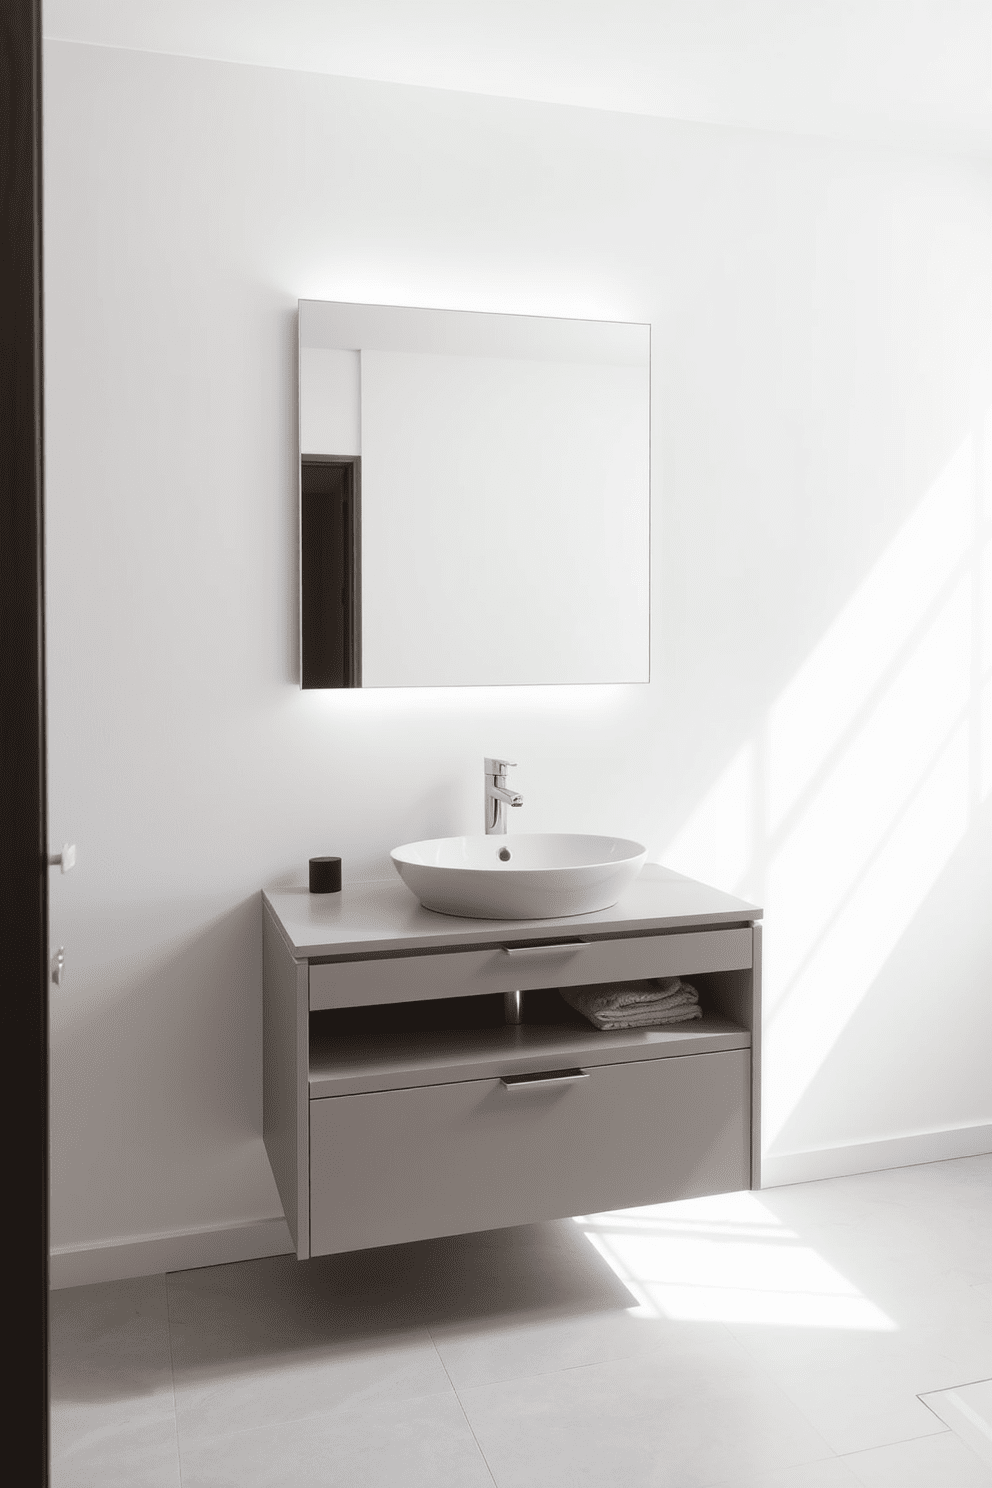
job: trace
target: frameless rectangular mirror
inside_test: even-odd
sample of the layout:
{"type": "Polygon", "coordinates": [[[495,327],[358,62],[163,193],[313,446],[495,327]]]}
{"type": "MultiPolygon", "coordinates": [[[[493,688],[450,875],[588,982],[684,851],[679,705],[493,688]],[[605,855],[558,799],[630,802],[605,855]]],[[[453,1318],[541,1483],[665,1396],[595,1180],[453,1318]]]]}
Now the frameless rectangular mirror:
{"type": "Polygon", "coordinates": [[[649,675],[650,327],[646,325],[301,300],[299,308],[301,500],[301,680],[304,687],[385,687],[646,682],[649,675]]]}

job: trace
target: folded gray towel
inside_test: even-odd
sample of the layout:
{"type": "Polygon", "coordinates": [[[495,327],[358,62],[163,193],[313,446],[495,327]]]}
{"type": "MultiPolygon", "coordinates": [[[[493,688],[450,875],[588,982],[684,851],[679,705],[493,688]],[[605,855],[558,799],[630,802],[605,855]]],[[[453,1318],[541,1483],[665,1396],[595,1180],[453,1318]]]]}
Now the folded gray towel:
{"type": "Polygon", "coordinates": [[[702,1009],[696,1004],[690,1004],[665,1013],[620,1014],[614,1017],[608,1017],[604,1015],[591,1015],[588,1020],[597,1028],[604,1031],[637,1028],[654,1028],[683,1022],[702,1017],[702,1009]]]}
{"type": "Polygon", "coordinates": [[[696,990],[676,977],[669,977],[617,983],[599,984],[560,989],[561,994],[581,1012],[593,1011],[616,1010],[629,1007],[636,1008],[672,1005],[673,999],[697,1001],[696,990]]]}
{"type": "Polygon", "coordinates": [[[599,1028],[647,1027],[701,1017],[697,990],[691,985],[676,977],[635,982],[591,985],[558,989],[566,1002],[599,1028]]]}

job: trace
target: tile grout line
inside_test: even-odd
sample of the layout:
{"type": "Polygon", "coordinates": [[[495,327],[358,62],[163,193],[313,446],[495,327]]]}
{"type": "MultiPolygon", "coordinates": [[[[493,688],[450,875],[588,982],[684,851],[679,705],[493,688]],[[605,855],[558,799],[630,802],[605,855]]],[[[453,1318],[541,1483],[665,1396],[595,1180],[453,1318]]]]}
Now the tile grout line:
{"type": "Polygon", "coordinates": [[[183,1481],[184,1477],[182,1449],[178,1427],[178,1409],[176,1395],[176,1382],[173,1343],[171,1305],[171,1292],[167,1272],[164,1279],[166,1298],[167,1329],[169,1348],[170,1371],[173,1399],[173,1411],[177,1456],[177,1462],[179,1473],[179,1488],[183,1488],[183,1481]]]}
{"type": "Polygon", "coordinates": [[[439,1362],[449,1382],[453,1393],[485,1466],[495,1488],[499,1488],[495,1475],[466,1411],[464,1404],[447,1368],[438,1348],[431,1327],[427,1323],[426,1330],[439,1362]]]}
{"type": "Polygon", "coordinates": [[[728,1324],[722,1323],[722,1327],[727,1336],[749,1357],[753,1366],[762,1376],[802,1418],[823,1443],[830,1453],[829,1457],[815,1459],[815,1461],[841,1460],[841,1455],[832,1445],[805,1409],[791,1398],[783,1386],[766,1367],[763,1361],[744,1339],[737,1336],[728,1324]]]}
{"type": "Polygon", "coordinates": [[[939,1388],[922,1392],[917,1392],[917,1397],[922,1403],[927,1404],[925,1397],[929,1395],[937,1395],[951,1393],[958,1390],[969,1388],[975,1385],[984,1384],[992,1384],[992,1378],[982,1378],[939,1388]]]}
{"type": "Polygon", "coordinates": [[[862,1448],[843,1454],[839,1454],[842,1461],[859,1456],[875,1452],[885,1451],[891,1448],[904,1446],[916,1442],[923,1442],[940,1439],[945,1436],[951,1436],[955,1435],[949,1427],[943,1431],[925,1433],[921,1435],[897,1440],[872,1447],[862,1448]]]}
{"type": "Polygon", "coordinates": [[[978,1447],[970,1437],[971,1432],[985,1439],[989,1438],[988,1422],[971,1409],[965,1402],[958,1402],[956,1413],[958,1419],[957,1424],[947,1421],[938,1414],[924,1395],[953,1395],[959,1390],[967,1389],[975,1385],[992,1384],[992,1379],[983,1379],[934,1391],[925,1392],[917,1397],[945,1427],[947,1431],[981,1462],[989,1473],[989,1480],[992,1484],[992,1459],[982,1447],[978,1447]],[[967,1429],[962,1430],[962,1415],[967,1429]]]}
{"type": "MultiPolygon", "coordinates": [[[[253,1432],[264,1432],[291,1426],[301,1426],[307,1423],[326,1419],[333,1414],[333,1409],[313,1411],[305,1415],[291,1417],[278,1421],[271,1421],[205,1435],[196,1438],[194,1444],[198,1446],[209,1443],[250,1436],[253,1432]]],[[[415,1395],[400,1397],[401,1401],[411,1402],[421,1400],[429,1400],[441,1394],[435,1391],[424,1395],[415,1395]]]]}
{"type": "MultiPolygon", "coordinates": [[[[802,1466],[842,1460],[842,1455],[834,1449],[802,1409],[791,1401],[781,1386],[764,1368],[760,1361],[752,1355],[754,1366],[764,1377],[768,1385],[780,1394],[784,1400],[804,1418],[811,1430],[819,1436],[828,1455],[811,1459],[807,1463],[795,1464],[802,1466]]],[[[600,1367],[613,1361],[607,1358],[564,1366],[558,1369],[509,1376],[505,1379],[487,1382],[490,1386],[513,1382],[518,1380],[543,1378],[553,1374],[562,1374],[600,1367]]],[[[426,1328],[443,1369],[451,1384],[464,1416],[486,1464],[494,1483],[499,1488],[496,1478],[469,1419],[460,1395],[440,1354],[431,1327],[427,1323],[426,1328]]],[[[745,1352],[749,1352],[744,1344],[739,1340],[724,1326],[724,1330],[730,1339],[737,1343],[745,1352]]],[[[722,1488],[726,1480],[722,1480],[712,1488],[722,1488]]],[[[639,1356],[624,1356],[625,1360],[639,1356]]]]}

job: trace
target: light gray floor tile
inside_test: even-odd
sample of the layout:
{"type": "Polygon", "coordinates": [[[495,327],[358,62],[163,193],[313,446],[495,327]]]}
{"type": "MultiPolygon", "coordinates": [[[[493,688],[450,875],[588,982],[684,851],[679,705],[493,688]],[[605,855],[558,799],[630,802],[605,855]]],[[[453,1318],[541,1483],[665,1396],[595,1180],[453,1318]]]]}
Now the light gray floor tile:
{"type": "Polygon", "coordinates": [[[360,1292],[340,1283],[325,1259],[303,1262],[282,1256],[170,1275],[168,1281],[170,1325],[174,1337],[203,1330],[228,1338],[237,1349],[249,1349],[256,1340],[269,1347],[281,1341],[287,1348],[323,1342],[331,1338],[365,1337],[373,1340],[381,1333],[392,1333],[418,1324],[417,1310],[401,1282],[390,1276],[360,1292]]]}
{"type": "Polygon", "coordinates": [[[501,1258],[481,1284],[473,1259],[446,1278],[445,1293],[434,1298],[429,1313],[431,1334],[456,1388],[495,1382],[520,1375],[544,1373],[664,1349],[672,1356],[713,1357],[737,1347],[722,1324],[674,1320],[644,1307],[579,1228],[573,1225],[555,1250],[501,1258]]]}
{"type": "Polygon", "coordinates": [[[176,1407],[180,1437],[184,1445],[198,1439],[296,1420],[348,1403],[376,1402],[383,1412],[405,1397],[451,1393],[451,1385],[426,1328],[398,1329],[382,1325],[397,1320],[393,1309],[376,1297],[336,1296],[325,1267],[278,1258],[169,1278],[176,1407]]]}
{"type": "Polygon", "coordinates": [[[182,1488],[493,1488],[493,1480],[454,1395],[390,1402],[388,1410],[376,1403],[348,1404],[318,1417],[182,1445],[182,1488]]]}
{"type": "Polygon", "coordinates": [[[855,1452],[940,1431],[941,1424],[916,1397],[921,1391],[942,1387],[957,1370],[948,1358],[919,1349],[897,1332],[853,1334],[828,1330],[759,1330],[734,1326],[731,1330],[838,1454],[855,1452]]]}
{"type": "Polygon", "coordinates": [[[860,1180],[838,1180],[761,1194],[761,1202],[792,1226],[802,1244],[817,1252],[890,1326],[896,1351],[901,1348],[922,1367],[913,1392],[939,1386],[923,1384],[924,1379],[948,1383],[992,1371],[992,1293],[975,1282],[977,1258],[989,1266],[988,1224],[992,1214],[992,1188],[966,1186],[967,1206],[962,1206],[960,1178],[953,1183],[957,1199],[948,1198],[949,1179],[944,1170],[958,1164],[937,1164],[888,1174],[864,1175],[860,1180]],[[844,1190],[856,1181],[877,1196],[876,1213],[852,1226],[844,1222],[851,1195],[844,1190]],[[884,1205],[878,1196],[889,1195],[884,1205]]]}
{"type": "Polygon", "coordinates": [[[458,1392],[499,1488],[596,1488],[619,1482],[627,1488],[698,1488],[724,1480],[735,1471],[756,1475],[832,1456],[829,1447],[781,1391],[747,1361],[723,1359],[709,1365],[674,1369],[664,1356],[651,1355],[464,1389],[458,1392]]]}
{"type": "Polygon", "coordinates": [[[981,1459],[988,1469],[992,1469],[992,1378],[962,1384],[954,1388],[926,1395],[923,1402],[981,1459]]]}
{"type": "Polygon", "coordinates": [[[175,1417],[171,1411],[154,1418],[128,1419],[104,1412],[103,1421],[92,1420],[88,1432],[75,1431],[67,1441],[53,1418],[51,1465],[52,1488],[180,1488],[180,1472],[175,1417]]]}
{"type": "Polygon", "coordinates": [[[54,1291],[50,1298],[50,1384],[53,1427],[63,1448],[119,1422],[154,1420],[173,1409],[174,1402],[165,1282],[160,1276],[54,1291]]]}
{"type": "Polygon", "coordinates": [[[185,1483],[291,1487],[493,1484],[451,1387],[458,1389],[502,1488],[613,1488],[851,1488],[974,1488],[988,1471],[917,1397],[992,1376],[992,1158],[978,1158],[674,1205],[624,1216],[522,1227],[299,1263],[286,1256],[52,1294],[54,1488],[177,1487],[177,1424],[170,1358],[175,1358],[185,1483]],[[805,1315],[837,1294],[817,1328],[805,1315]]]}
{"type": "Polygon", "coordinates": [[[674,1369],[696,1360],[715,1364],[723,1356],[739,1359],[739,1346],[721,1323],[684,1323],[665,1319],[640,1317],[626,1311],[565,1314],[549,1310],[507,1316],[494,1321],[470,1321],[431,1328],[432,1336],[445,1367],[456,1389],[649,1354],[667,1358],[674,1369]]]}
{"type": "Polygon", "coordinates": [[[992,1162],[971,1159],[769,1191],[760,1195],[762,1205],[794,1234],[798,1243],[821,1258],[867,1310],[864,1322],[875,1325],[860,1328],[778,1329],[731,1323],[731,1330],[840,1453],[851,1453],[939,1432],[939,1427],[916,1397],[989,1371],[992,1355],[992,1321],[987,1298],[973,1283],[976,1260],[988,1252],[987,1230],[992,1211],[992,1162]]]}
{"type": "Polygon", "coordinates": [[[936,1164],[930,1168],[905,1172],[930,1174],[930,1184],[916,1176],[911,1188],[893,1189],[888,1174],[863,1175],[858,1179],[840,1179],[762,1192],[761,1201],[780,1221],[800,1233],[805,1243],[818,1247],[862,1291],[913,1289],[923,1278],[958,1273],[958,1279],[970,1283],[983,1280],[992,1268],[984,1233],[988,1217],[988,1196],[968,1187],[963,1198],[960,1186],[951,1191],[932,1170],[946,1165],[936,1164]]]}
{"type": "Polygon", "coordinates": [[[992,1471],[950,1431],[938,1435],[903,1442],[849,1456],[844,1458],[859,1484],[866,1488],[992,1488],[992,1471]]]}
{"type": "Polygon", "coordinates": [[[764,1472],[757,1476],[745,1475],[734,1475],[708,1488],[859,1488],[859,1482],[840,1458],[831,1459],[772,1472],[764,1472]]]}
{"type": "Polygon", "coordinates": [[[992,1324],[992,1288],[988,1294],[983,1288],[936,1270],[925,1271],[921,1268],[917,1284],[879,1284],[873,1296],[881,1299],[880,1305],[901,1332],[913,1332],[921,1335],[930,1330],[949,1330],[963,1325],[986,1331],[992,1324]]]}
{"type": "Polygon", "coordinates": [[[209,1364],[196,1367],[181,1353],[177,1353],[176,1416],[182,1444],[257,1426],[291,1422],[322,1413],[340,1403],[375,1405],[383,1416],[404,1399],[452,1393],[452,1387],[427,1333],[379,1335],[373,1348],[356,1344],[284,1350],[271,1354],[255,1349],[248,1356],[217,1362],[212,1352],[209,1364]]]}
{"type": "MultiPolygon", "coordinates": [[[[948,1325],[935,1325],[920,1332],[920,1340],[928,1348],[945,1356],[952,1366],[948,1373],[957,1382],[992,1376],[992,1322],[978,1308],[970,1321],[963,1318],[948,1325]]],[[[944,1386],[950,1388],[952,1381],[944,1380],[944,1386]]]]}
{"type": "Polygon", "coordinates": [[[562,1368],[558,1339],[571,1338],[566,1358],[576,1361],[608,1356],[612,1349],[595,1338],[614,1329],[613,1351],[631,1351],[638,1345],[632,1326],[630,1342],[620,1337],[633,1297],[572,1224],[567,1222],[459,1237],[301,1263],[288,1256],[171,1276],[169,1290],[179,1429],[184,1440],[317,1414],[340,1399],[391,1398],[449,1391],[451,1386],[426,1327],[453,1334],[452,1357],[463,1347],[466,1378],[492,1378],[483,1362],[489,1329],[521,1334],[510,1348],[511,1370],[529,1368],[531,1320],[550,1318],[551,1336],[536,1344],[547,1368],[562,1368]]]}

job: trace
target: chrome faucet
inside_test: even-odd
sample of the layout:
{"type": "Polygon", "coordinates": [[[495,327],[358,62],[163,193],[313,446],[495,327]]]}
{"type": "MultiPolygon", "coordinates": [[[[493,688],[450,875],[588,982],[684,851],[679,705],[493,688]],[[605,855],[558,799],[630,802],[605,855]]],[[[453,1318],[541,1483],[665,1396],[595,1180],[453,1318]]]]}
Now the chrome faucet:
{"type": "Polygon", "coordinates": [[[486,757],[485,762],[485,834],[505,834],[507,829],[506,820],[506,807],[520,807],[523,803],[523,796],[506,788],[506,772],[516,766],[511,762],[486,757]]]}

